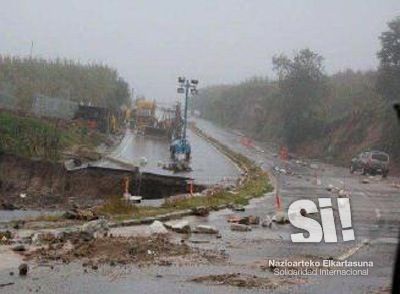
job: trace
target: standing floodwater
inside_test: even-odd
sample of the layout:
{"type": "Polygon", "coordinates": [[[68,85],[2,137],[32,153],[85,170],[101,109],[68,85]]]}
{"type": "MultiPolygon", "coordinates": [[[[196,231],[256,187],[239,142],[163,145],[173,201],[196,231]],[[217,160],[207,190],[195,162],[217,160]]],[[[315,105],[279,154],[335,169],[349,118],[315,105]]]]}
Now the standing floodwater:
{"type": "MultiPolygon", "coordinates": [[[[210,185],[223,182],[227,184],[235,181],[239,174],[239,170],[228,159],[209,144],[188,129],[188,137],[192,146],[192,154],[191,165],[192,171],[175,173],[171,171],[163,169],[161,165],[170,162],[169,141],[147,136],[138,135],[127,129],[125,136],[118,147],[108,156],[110,157],[125,162],[139,165],[140,161],[144,159],[147,161],[146,165],[140,168],[141,172],[146,172],[165,175],[172,175],[193,178],[197,184],[210,185]]],[[[101,164],[104,166],[113,165],[106,160],[101,164]]]]}

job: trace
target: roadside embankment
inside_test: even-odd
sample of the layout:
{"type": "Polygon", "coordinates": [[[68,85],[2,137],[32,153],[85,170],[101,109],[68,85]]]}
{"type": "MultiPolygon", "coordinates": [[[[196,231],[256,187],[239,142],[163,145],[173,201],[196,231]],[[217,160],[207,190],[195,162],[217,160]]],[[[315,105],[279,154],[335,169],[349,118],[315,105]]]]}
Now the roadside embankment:
{"type": "Polygon", "coordinates": [[[239,153],[235,152],[225,145],[214,138],[208,135],[194,125],[190,125],[193,132],[211,144],[227,157],[242,171],[242,175],[238,180],[235,186],[229,187],[222,187],[217,185],[205,190],[200,193],[180,195],[179,197],[169,197],[160,207],[140,206],[133,206],[127,211],[125,205],[116,199],[106,204],[98,211],[109,218],[117,221],[111,225],[114,226],[135,225],[145,223],[150,223],[155,220],[165,220],[198,213],[199,206],[206,211],[222,209],[234,205],[246,205],[251,198],[259,197],[272,190],[268,175],[252,161],[239,153]]]}

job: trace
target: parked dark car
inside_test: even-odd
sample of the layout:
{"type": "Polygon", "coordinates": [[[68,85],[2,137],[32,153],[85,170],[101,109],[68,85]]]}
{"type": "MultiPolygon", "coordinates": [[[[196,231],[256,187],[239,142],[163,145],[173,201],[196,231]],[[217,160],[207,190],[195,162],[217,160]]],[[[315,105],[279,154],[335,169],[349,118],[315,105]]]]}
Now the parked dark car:
{"type": "Polygon", "coordinates": [[[361,171],[363,175],[368,174],[373,175],[380,174],[384,177],[388,176],[389,168],[388,170],[389,164],[389,156],[387,153],[379,151],[366,151],[368,152],[363,152],[358,155],[351,160],[350,173],[354,173],[356,171],[361,171]]]}

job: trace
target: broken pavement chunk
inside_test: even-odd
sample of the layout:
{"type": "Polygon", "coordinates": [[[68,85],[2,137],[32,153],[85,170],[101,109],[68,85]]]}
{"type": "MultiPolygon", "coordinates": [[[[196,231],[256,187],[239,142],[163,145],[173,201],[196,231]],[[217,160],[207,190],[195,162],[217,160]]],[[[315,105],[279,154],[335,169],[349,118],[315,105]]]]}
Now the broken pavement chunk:
{"type": "Polygon", "coordinates": [[[88,222],[82,225],[80,230],[81,230],[82,233],[85,233],[89,235],[90,236],[94,236],[96,232],[97,233],[104,233],[108,231],[109,229],[107,221],[103,219],[99,219],[101,220],[96,220],[88,222]]]}
{"type": "Polygon", "coordinates": [[[209,208],[208,208],[204,206],[199,206],[201,207],[196,207],[192,209],[192,213],[197,216],[207,216],[209,213],[209,208]]]}
{"type": "Polygon", "coordinates": [[[167,230],[162,222],[155,220],[149,227],[153,235],[154,234],[164,234],[168,233],[168,230],[167,230]]]}
{"type": "Polygon", "coordinates": [[[206,225],[199,225],[194,229],[193,233],[211,234],[217,234],[220,232],[215,227],[206,225]]]}
{"type": "Polygon", "coordinates": [[[245,209],[244,206],[240,205],[235,205],[231,208],[235,211],[241,212],[246,210],[245,209]]]}
{"type": "Polygon", "coordinates": [[[187,234],[191,232],[191,229],[188,221],[184,220],[178,220],[176,221],[169,221],[165,223],[164,222],[165,227],[175,232],[180,233],[185,233],[187,234]]]}
{"type": "Polygon", "coordinates": [[[232,223],[238,223],[242,218],[242,217],[234,215],[230,216],[227,220],[227,222],[232,223]]]}
{"type": "Polygon", "coordinates": [[[251,225],[258,225],[260,222],[260,218],[256,216],[250,215],[251,216],[242,217],[244,218],[240,219],[238,223],[240,224],[251,225]]]}
{"type": "Polygon", "coordinates": [[[232,223],[230,228],[231,228],[232,231],[239,231],[243,232],[250,231],[252,230],[250,226],[242,224],[234,223],[232,223]]]}
{"type": "Polygon", "coordinates": [[[270,217],[268,215],[262,222],[262,224],[261,222],[262,227],[267,227],[271,228],[272,226],[272,221],[270,217]]]}
{"type": "Polygon", "coordinates": [[[272,221],[277,223],[280,224],[284,224],[289,222],[289,221],[286,215],[282,212],[278,212],[277,214],[272,217],[272,221]]]}

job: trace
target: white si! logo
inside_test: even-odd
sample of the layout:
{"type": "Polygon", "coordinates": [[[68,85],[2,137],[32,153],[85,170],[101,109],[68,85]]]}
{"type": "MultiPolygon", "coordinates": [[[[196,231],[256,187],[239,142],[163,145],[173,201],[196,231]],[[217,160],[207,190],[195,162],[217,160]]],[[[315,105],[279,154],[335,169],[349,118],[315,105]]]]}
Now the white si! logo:
{"type": "MultiPolygon", "coordinates": [[[[317,243],[321,242],[323,237],[326,243],[333,243],[337,242],[337,237],[331,198],[318,198],[320,211],[312,200],[297,200],[290,205],[288,211],[288,218],[292,225],[308,232],[308,236],[303,233],[299,233],[291,234],[291,241],[297,243],[317,243]],[[306,214],[318,213],[320,212],[322,226],[317,220],[307,217],[306,214]]],[[[354,231],[352,228],[350,202],[348,198],[337,198],[337,202],[338,206],[340,219],[342,227],[342,237],[343,241],[348,241],[355,240],[354,231]]]]}

